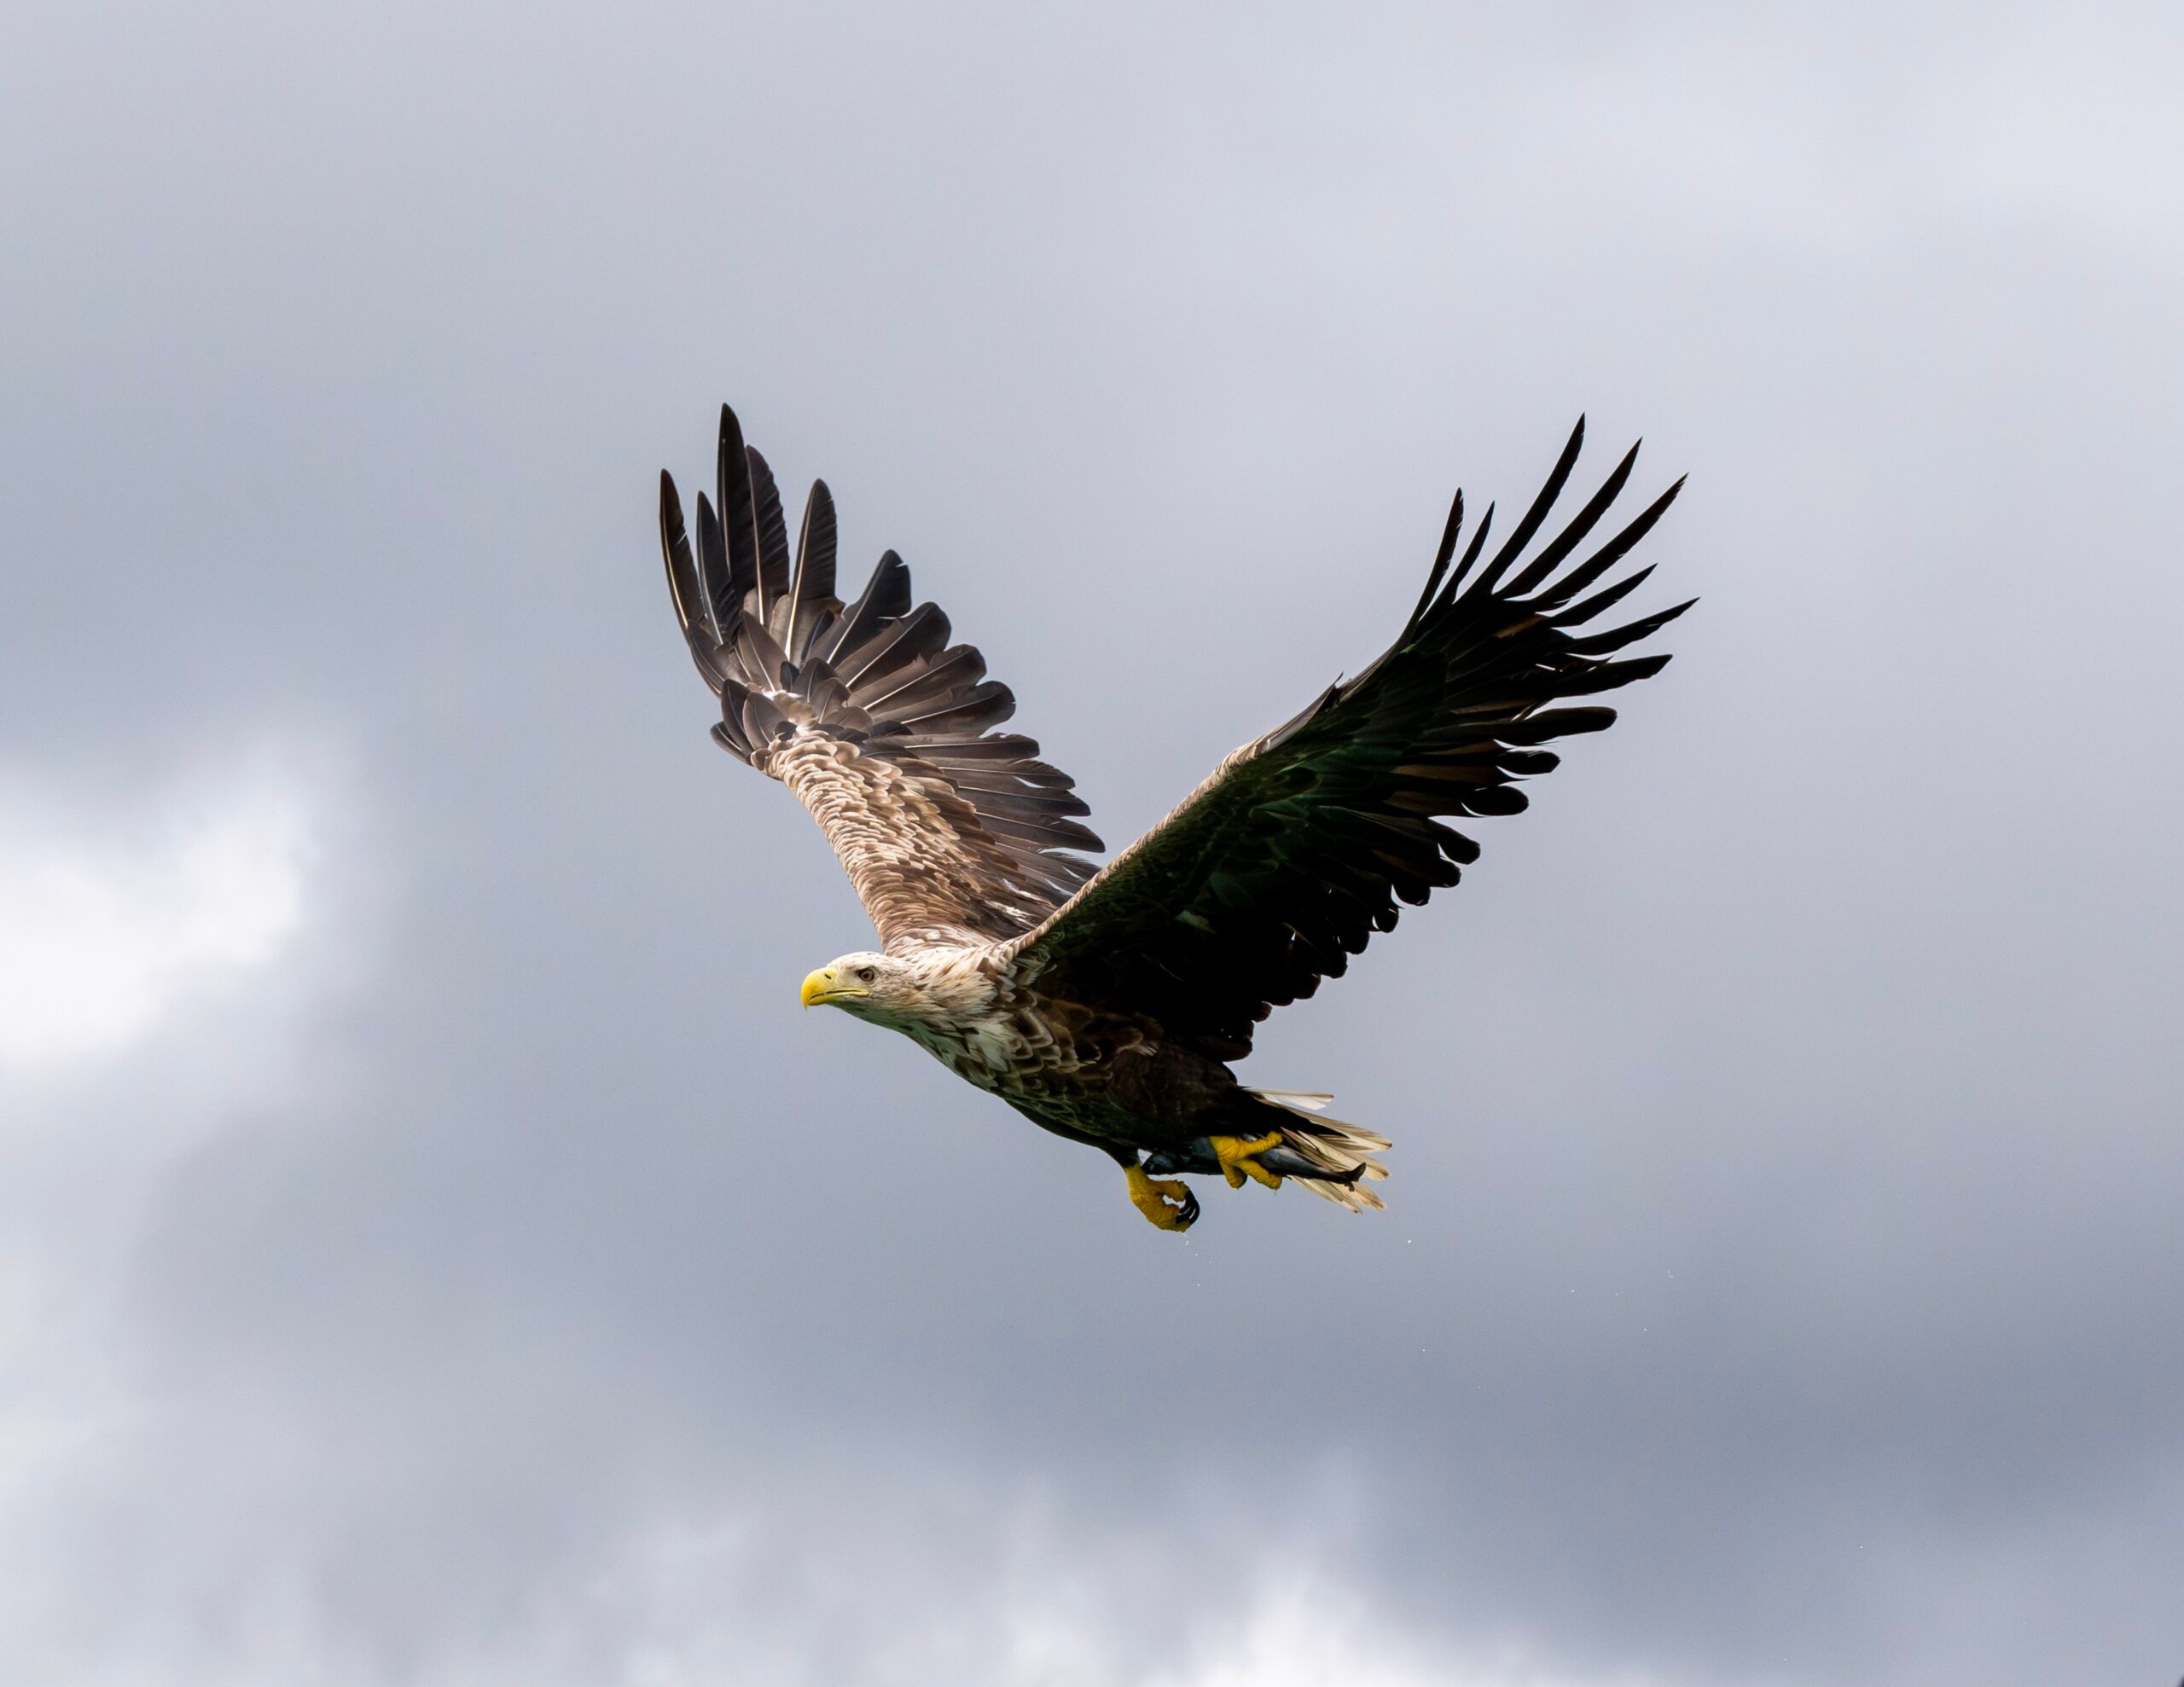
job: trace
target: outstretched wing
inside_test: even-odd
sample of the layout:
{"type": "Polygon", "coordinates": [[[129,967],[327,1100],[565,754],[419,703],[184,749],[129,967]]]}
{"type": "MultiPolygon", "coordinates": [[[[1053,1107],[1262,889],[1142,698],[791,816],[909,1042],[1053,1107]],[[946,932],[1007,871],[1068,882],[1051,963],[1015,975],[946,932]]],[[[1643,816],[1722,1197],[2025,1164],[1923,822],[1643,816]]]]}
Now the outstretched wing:
{"type": "Polygon", "coordinates": [[[1612,709],[1548,705],[1607,691],[1658,671],[1667,655],[1607,659],[1682,613],[1688,602],[1606,632],[1577,633],[1639,585],[1650,568],[1581,599],[1652,527],[1683,484],[1681,479],[1581,563],[1564,567],[1620,494],[1636,458],[1635,445],[1562,532],[1520,564],[1568,478],[1583,436],[1582,419],[1541,493],[1506,542],[1466,588],[1492,523],[1490,507],[1451,575],[1464,507],[1459,492],[1426,590],[1396,644],[1354,680],[1333,686],[1293,720],[1232,754],[1188,799],[1016,946],[1039,988],[1157,1017],[1171,1036],[1224,1060],[1248,1053],[1254,1023],[1345,970],[1347,958],[1397,921],[1397,900],[1420,905],[1478,856],[1478,845],[1438,816],[1516,814],[1529,800],[1511,781],[1557,765],[1545,742],[1610,725],[1612,709]]]}
{"type": "Polygon", "coordinates": [[[1033,739],[990,730],[1014,715],[1014,695],[991,680],[976,648],[951,644],[949,618],[931,602],[913,606],[909,570],[892,550],[884,554],[861,596],[846,606],[834,593],[836,519],[826,484],[813,484],[793,564],[775,480],[760,453],[745,444],[735,413],[722,407],[715,502],[696,498],[694,552],[672,478],[661,474],[662,548],[677,612],[699,669],[722,703],[713,735],[731,754],[786,783],[820,823],[886,945],[1009,939],[1035,926],[1091,877],[1092,865],[1067,851],[1103,847],[1076,818],[1089,812],[1067,775],[1041,761],[1033,739]]]}

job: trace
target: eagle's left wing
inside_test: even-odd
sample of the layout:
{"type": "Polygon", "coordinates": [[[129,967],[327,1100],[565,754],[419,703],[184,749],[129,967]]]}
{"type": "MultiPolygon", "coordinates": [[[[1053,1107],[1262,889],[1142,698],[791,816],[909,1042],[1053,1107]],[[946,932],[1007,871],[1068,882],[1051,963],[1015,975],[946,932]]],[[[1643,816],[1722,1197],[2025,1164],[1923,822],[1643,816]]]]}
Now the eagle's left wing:
{"type": "Polygon", "coordinates": [[[1035,740],[991,730],[1014,713],[1008,687],[988,680],[978,650],[950,643],[950,620],[934,604],[912,605],[909,570],[892,550],[883,555],[863,594],[846,606],[834,594],[836,530],[833,501],[824,482],[814,483],[793,565],[779,497],[764,458],[744,443],[735,413],[722,407],[716,505],[698,495],[694,552],[672,478],[662,472],[661,541],[676,610],[695,662],[723,705],[713,737],[735,756],[787,784],[822,826],[886,946],[1009,939],[1035,926],[1091,877],[1092,865],[1069,851],[1103,847],[1076,818],[1089,812],[1068,775],[1039,760],[1035,740]]]}
{"type": "Polygon", "coordinates": [[[1582,562],[1564,566],[1622,491],[1635,459],[1635,447],[1560,534],[1519,565],[1573,467],[1583,433],[1582,420],[1539,496],[1507,541],[1465,590],[1486,537],[1491,509],[1450,576],[1463,511],[1459,493],[1428,583],[1397,643],[1355,679],[1330,687],[1298,717],[1229,756],[1195,792],[1015,947],[1032,987],[1155,1017],[1170,1037],[1223,1060],[1248,1054],[1255,1022],[1345,970],[1347,957],[1397,922],[1397,901],[1422,904],[1434,888],[1454,885],[1478,847],[1438,816],[1515,814],[1528,803],[1512,780],[1554,768],[1558,757],[1538,746],[1560,736],[1601,730],[1616,718],[1607,707],[1548,705],[1615,688],[1659,670],[1668,656],[1606,659],[1683,612],[1686,603],[1603,633],[1578,632],[1643,581],[1650,568],[1580,599],[1648,530],[1682,487],[1680,480],[1582,562]]]}

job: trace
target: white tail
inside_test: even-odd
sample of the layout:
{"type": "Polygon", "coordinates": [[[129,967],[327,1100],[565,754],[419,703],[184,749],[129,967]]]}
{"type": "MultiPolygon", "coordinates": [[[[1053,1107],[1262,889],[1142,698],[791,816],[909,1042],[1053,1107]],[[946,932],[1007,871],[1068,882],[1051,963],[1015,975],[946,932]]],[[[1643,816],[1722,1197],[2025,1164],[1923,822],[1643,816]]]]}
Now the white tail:
{"type": "Polygon", "coordinates": [[[1328,1093],[1247,1087],[1248,1093],[1298,1118],[1298,1125],[1281,1127],[1286,1145],[1300,1159],[1331,1174],[1324,1178],[1297,1174],[1294,1180],[1312,1192],[1352,1211],[1384,1209],[1385,1203],[1364,1184],[1388,1177],[1386,1168],[1372,1156],[1391,1146],[1389,1139],[1362,1128],[1327,1116],[1325,1111],[1334,1098],[1328,1093]]]}

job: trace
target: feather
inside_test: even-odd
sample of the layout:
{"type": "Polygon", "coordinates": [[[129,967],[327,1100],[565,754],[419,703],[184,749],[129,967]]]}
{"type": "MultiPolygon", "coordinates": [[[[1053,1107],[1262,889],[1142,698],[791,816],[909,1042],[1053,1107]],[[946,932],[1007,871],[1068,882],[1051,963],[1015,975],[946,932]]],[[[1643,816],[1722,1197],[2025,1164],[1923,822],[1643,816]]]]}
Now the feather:
{"type": "Polygon", "coordinates": [[[1571,641],[1568,647],[1573,652],[1589,657],[1606,655],[1648,636],[1688,610],[1697,601],[1692,599],[1611,631],[1571,641]]]}
{"type": "Polygon", "coordinates": [[[860,688],[860,703],[870,710],[908,722],[915,719],[921,710],[932,704],[952,700],[985,678],[985,664],[982,655],[972,646],[957,646],[948,650],[928,665],[903,673],[887,689],[873,687],[860,688]]]}
{"type": "Polygon", "coordinates": [[[739,644],[745,647],[757,667],[752,676],[753,682],[767,688],[788,687],[793,682],[793,665],[763,621],[751,617],[738,629],[739,644]]]}
{"type": "Polygon", "coordinates": [[[946,645],[952,630],[946,615],[929,601],[878,631],[870,640],[853,649],[843,651],[835,659],[836,669],[854,694],[861,697],[868,690],[883,686],[897,666],[936,652],[946,645]]]}
{"type": "Polygon", "coordinates": [[[1560,536],[1540,551],[1531,562],[1507,583],[1504,595],[1513,599],[1519,598],[1539,585],[1583,540],[1619,494],[1635,466],[1640,447],[1635,442],[1606,481],[1560,536]]]}
{"type": "Polygon", "coordinates": [[[1483,596],[1492,593],[1499,580],[1524,549],[1551,510],[1574,467],[1581,448],[1586,426],[1581,415],[1548,477],[1526,513],[1472,588],[1469,596],[1483,596]]]}
{"type": "Polygon", "coordinates": [[[741,704],[741,738],[755,749],[793,731],[793,723],[770,694],[758,692],[746,693],[741,704]]]}
{"type": "Polygon", "coordinates": [[[720,521],[702,490],[696,498],[697,563],[709,620],[717,642],[729,641],[742,617],[741,597],[729,589],[730,574],[720,521]]]}
{"type": "Polygon", "coordinates": [[[810,492],[799,536],[790,597],[792,607],[783,646],[793,658],[803,661],[824,609],[839,606],[834,601],[837,523],[832,497],[824,480],[815,480],[810,492]]]}
{"type": "Polygon", "coordinates": [[[1426,615],[1446,573],[1459,539],[1464,515],[1464,499],[1461,488],[1455,495],[1442,538],[1427,580],[1406,627],[1414,627],[1426,615]]]}
{"type": "Polygon", "coordinates": [[[760,597],[758,618],[778,640],[786,625],[786,602],[789,583],[789,552],[782,508],[775,479],[764,455],[746,443],[744,451],[748,487],[751,527],[760,597]]]}
{"type": "MultiPolygon", "coordinates": [[[[716,460],[716,505],[727,546],[729,569],[725,587],[715,594],[717,602],[724,600],[735,617],[740,617],[746,594],[758,588],[758,581],[749,469],[743,438],[735,413],[726,404],[722,405],[716,460]]],[[[764,606],[762,600],[757,606],[758,618],[764,620],[764,606]]]]}
{"type": "Polygon", "coordinates": [[[1554,593],[1543,595],[1536,606],[1542,609],[1557,607],[1618,561],[1645,536],[1677,497],[1687,481],[1681,477],[1625,527],[1607,542],[1595,554],[1564,577],[1554,593]]]}
{"type": "Polygon", "coordinates": [[[1008,817],[995,810],[979,810],[979,823],[997,837],[1025,842],[1041,849],[1054,848],[1096,850],[1103,847],[1095,833],[1072,820],[1057,817],[1022,820],[1008,817]]]}
{"type": "Polygon", "coordinates": [[[1440,611],[1453,603],[1458,591],[1481,554],[1492,526],[1496,507],[1490,502],[1461,561],[1443,590],[1436,608],[1440,611]]]}
{"type": "Polygon", "coordinates": [[[894,551],[884,553],[859,598],[842,615],[818,652],[834,660],[871,635],[879,626],[909,613],[911,606],[909,570],[894,551]]]}
{"type": "Polygon", "coordinates": [[[1649,577],[1654,570],[1651,566],[1638,571],[1613,585],[1583,600],[1550,617],[1548,623],[1559,629],[1585,624],[1630,594],[1649,577]]]}
{"type": "Polygon", "coordinates": [[[903,723],[932,732],[958,731],[996,726],[1013,716],[1015,706],[1013,693],[1005,685],[987,680],[960,694],[948,705],[928,713],[904,717],[903,723]]]}
{"type": "MultiPolygon", "coordinates": [[[[996,733],[983,736],[941,733],[919,735],[918,742],[926,753],[963,762],[1026,760],[1039,754],[1038,742],[1019,734],[996,733]]],[[[1068,776],[1039,763],[1029,763],[1066,781],[1068,776]]]]}
{"type": "Polygon", "coordinates": [[[981,809],[1004,806],[1023,813],[1079,816],[1089,814],[1089,805],[1072,792],[1051,791],[1019,786],[1004,786],[959,774],[952,776],[951,782],[981,809]]]}
{"type": "Polygon", "coordinates": [[[673,604],[682,629],[700,661],[701,670],[708,672],[702,652],[722,641],[696,565],[684,525],[680,497],[671,477],[664,470],[660,478],[659,522],[663,554],[673,604]]]}

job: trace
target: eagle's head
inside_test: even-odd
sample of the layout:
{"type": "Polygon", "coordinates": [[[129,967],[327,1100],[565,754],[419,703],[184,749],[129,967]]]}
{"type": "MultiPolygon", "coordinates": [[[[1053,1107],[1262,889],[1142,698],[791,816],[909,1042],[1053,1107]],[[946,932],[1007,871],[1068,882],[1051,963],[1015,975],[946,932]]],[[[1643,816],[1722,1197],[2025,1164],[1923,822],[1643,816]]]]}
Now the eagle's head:
{"type": "Polygon", "coordinates": [[[874,951],[847,954],[806,976],[800,988],[803,1006],[834,1005],[858,1017],[887,1023],[901,1023],[928,1017],[935,1006],[917,970],[898,959],[874,951]]]}

